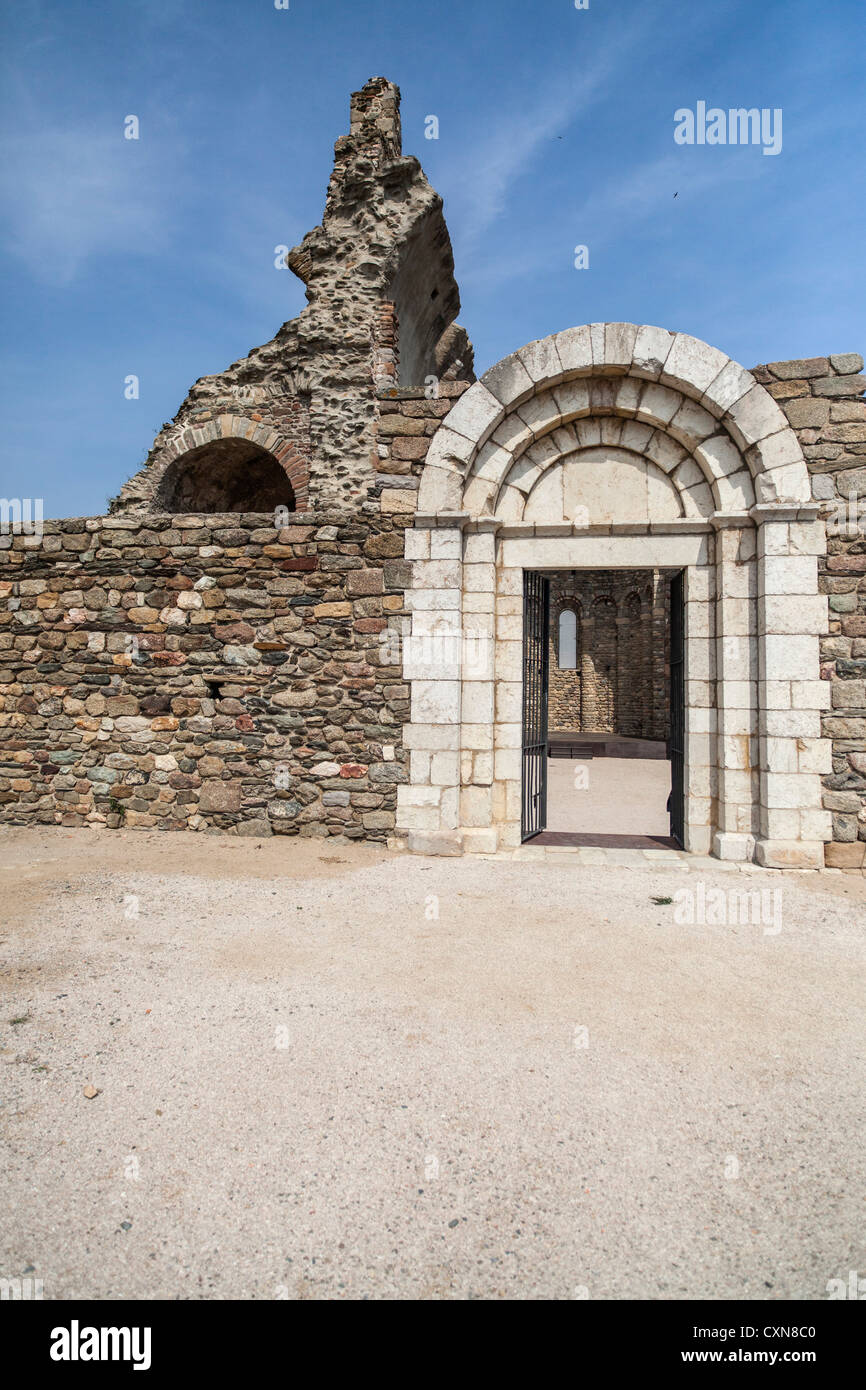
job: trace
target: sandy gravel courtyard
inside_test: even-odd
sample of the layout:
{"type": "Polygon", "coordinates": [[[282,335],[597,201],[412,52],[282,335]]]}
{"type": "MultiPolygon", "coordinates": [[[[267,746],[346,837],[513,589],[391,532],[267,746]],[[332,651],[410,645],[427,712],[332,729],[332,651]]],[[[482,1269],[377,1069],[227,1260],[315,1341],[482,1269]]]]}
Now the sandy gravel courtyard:
{"type": "Polygon", "coordinates": [[[198,835],[17,829],[0,835],[3,1206],[0,1275],[41,1277],[46,1298],[563,1298],[824,1298],[828,1280],[865,1270],[863,1109],[866,923],[864,879],[847,875],[738,873],[660,861],[638,866],[399,857],[368,845],[198,835]],[[678,922],[677,893],[779,889],[774,924],[678,922]]]}

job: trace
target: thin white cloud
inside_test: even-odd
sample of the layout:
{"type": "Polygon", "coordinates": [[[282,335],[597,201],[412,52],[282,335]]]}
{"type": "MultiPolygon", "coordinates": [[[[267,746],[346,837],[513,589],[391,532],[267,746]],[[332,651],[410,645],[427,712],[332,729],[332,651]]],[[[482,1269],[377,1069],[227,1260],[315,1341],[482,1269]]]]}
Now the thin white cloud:
{"type": "Polygon", "coordinates": [[[526,73],[518,85],[512,80],[500,95],[489,100],[485,127],[476,133],[467,132],[459,160],[438,177],[448,191],[447,213],[450,230],[463,267],[487,231],[507,207],[517,181],[532,165],[544,146],[565,132],[579,116],[612,91],[636,53],[645,54],[655,35],[650,16],[642,21],[634,21],[616,43],[594,53],[592,62],[581,68],[556,69],[552,61],[535,81],[526,73]],[[509,94],[516,84],[519,90],[515,99],[509,94]],[[533,103],[529,95],[535,90],[539,95],[533,103]]]}
{"type": "Polygon", "coordinates": [[[158,161],[144,140],[124,140],[122,123],[116,122],[113,129],[93,125],[76,127],[48,125],[4,137],[0,143],[0,190],[3,206],[0,234],[7,250],[24,263],[34,276],[57,285],[70,284],[85,264],[104,254],[150,254],[162,248],[172,216],[170,182],[164,162],[158,161]]]}
{"type": "Polygon", "coordinates": [[[628,171],[620,171],[583,202],[572,214],[572,221],[597,242],[609,232],[633,234],[635,222],[652,216],[661,208],[671,205],[675,194],[685,201],[736,181],[752,181],[768,171],[752,156],[758,151],[737,149],[725,151],[707,148],[700,162],[688,155],[671,153],[648,161],[628,171]]]}
{"type": "Polygon", "coordinates": [[[604,74],[598,69],[580,79],[559,80],[532,109],[520,102],[511,112],[501,107],[496,113],[487,132],[467,145],[470,153],[454,173],[448,204],[449,222],[464,254],[472,249],[505,209],[514,183],[529,166],[541,146],[558,135],[595,99],[603,85],[604,74]]]}

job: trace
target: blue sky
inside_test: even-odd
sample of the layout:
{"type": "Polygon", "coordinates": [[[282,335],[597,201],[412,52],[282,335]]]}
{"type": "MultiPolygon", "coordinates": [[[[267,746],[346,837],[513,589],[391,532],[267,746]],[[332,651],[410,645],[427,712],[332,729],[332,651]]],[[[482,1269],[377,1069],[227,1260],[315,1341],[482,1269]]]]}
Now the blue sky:
{"type": "Polygon", "coordinates": [[[761,361],[866,348],[863,279],[864,6],[861,0],[591,0],[587,11],[563,0],[291,0],[287,11],[265,0],[15,0],[2,18],[0,271],[5,309],[2,328],[3,496],[43,496],[46,516],[97,514],[142,460],[158,427],[173,416],[191,383],[270,339],[305,303],[301,282],[274,267],[274,246],[295,244],[321,217],[335,138],[348,130],[348,94],[381,73],[402,87],[404,150],[417,155],[445,202],[463,303],[460,319],[474,341],[479,372],[526,341],[574,324],[603,319],[656,323],[703,337],[749,367],[761,361]],[[774,157],[753,146],[678,146],[673,139],[675,110],[697,104],[783,109],[783,149],[774,157]],[[140,140],[123,139],[124,117],[139,116],[140,140]],[[128,373],[140,377],[140,399],[123,398],[128,373]],[[424,139],[425,116],[439,117],[439,140],[424,139]],[[573,268],[577,244],[589,246],[589,269],[573,268]]]}

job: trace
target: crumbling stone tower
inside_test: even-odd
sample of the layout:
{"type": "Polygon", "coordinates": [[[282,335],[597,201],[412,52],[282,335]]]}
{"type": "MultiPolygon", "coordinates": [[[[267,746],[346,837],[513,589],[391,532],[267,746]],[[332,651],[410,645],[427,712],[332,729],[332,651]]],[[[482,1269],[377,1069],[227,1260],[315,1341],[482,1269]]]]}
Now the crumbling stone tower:
{"type": "Polygon", "coordinates": [[[450,241],[439,195],[431,188],[416,157],[402,155],[399,88],[378,76],[351,97],[351,132],[337,140],[323,219],[286,258],[289,268],[305,283],[308,307],[295,319],[284,324],[274,338],[217,375],[198,379],[175,416],[158,434],[143,468],[123,486],[110,511],[123,514],[271,512],[279,505],[294,511],[332,507],[357,509],[376,489],[378,393],[387,386],[420,387],[430,378],[473,381],[471,344],[455,322],[460,304],[450,241]]]}

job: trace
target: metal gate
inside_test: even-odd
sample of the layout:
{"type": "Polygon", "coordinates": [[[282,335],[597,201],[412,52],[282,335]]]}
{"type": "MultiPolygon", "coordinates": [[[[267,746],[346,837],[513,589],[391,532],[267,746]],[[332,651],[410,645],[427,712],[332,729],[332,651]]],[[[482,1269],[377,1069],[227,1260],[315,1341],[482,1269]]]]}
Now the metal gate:
{"type": "Polygon", "coordinates": [[[671,761],[670,834],[680,845],[684,846],[684,775],[685,753],[684,606],[684,571],[671,578],[670,585],[670,712],[669,756],[671,761]]]}
{"type": "Polygon", "coordinates": [[[549,654],[549,579],[536,572],[524,571],[523,643],[522,782],[521,841],[526,840],[542,831],[546,827],[547,792],[548,676],[549,654]]]}

